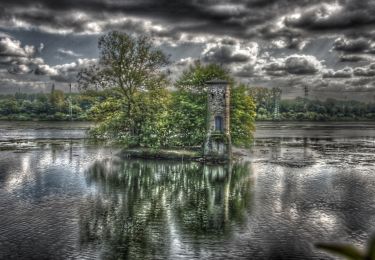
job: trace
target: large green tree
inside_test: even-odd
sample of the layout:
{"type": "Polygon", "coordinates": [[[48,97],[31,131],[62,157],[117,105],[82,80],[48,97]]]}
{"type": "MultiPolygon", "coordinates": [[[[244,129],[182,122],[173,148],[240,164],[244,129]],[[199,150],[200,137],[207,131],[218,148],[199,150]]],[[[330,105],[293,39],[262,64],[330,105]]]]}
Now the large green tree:
{"type": "Polygon", "coordinates": [[[136,96],[139,91],[161,88],[165,86],[166,78],[165,74],[160,71],[168,62],[167,56],[160,50],[153,46],[151,39],[146,36],[133,37],[129,34],[113,31],[99,38],[98,46],[100,54],[98,64],[95,64],[81,71],[78,76],[78,82],[81,89],[101,89],[110,88],[119,93],[130,107],[128,113],[131,113],[131,109],[135,102],[136,96]]]}
{"type": "Polygon", "coordinates": [[[159,135],[158,128],[156,128],[159,124],[155,122],[163,113],[168,93],[164,89],[167,84],[166,75],[162,72],[163,68],[168,62],[167,56],[153,45],[151,39],[145,36],[134,37],[128,34],[113,31],[103,36],[99,40],[99,62],[81,71],[78,76],[78,82],[81,90],[97,89],[109,89],[112,91],[106,94],[106,99],[97,104],[98,105],[91,110],[98,115],[93,117],[100,119],[101,124],[93,131],[97,136],[110,137],[121,139],[128,144],[137,145],[143,145],[146,139],[152,138],[159,135]]]}

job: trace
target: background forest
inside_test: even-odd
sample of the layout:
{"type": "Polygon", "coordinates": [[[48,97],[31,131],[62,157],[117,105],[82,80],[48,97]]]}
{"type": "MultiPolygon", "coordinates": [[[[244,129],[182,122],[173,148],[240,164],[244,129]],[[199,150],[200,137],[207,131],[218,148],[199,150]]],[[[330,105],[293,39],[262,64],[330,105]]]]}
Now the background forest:
{"type": "MultiPolygon", "coordinates": [[[[100,103],[111,96],[105,91],[98,92],[90,91],[68,94],[56,89],[54,94],[50,93],[38,93],[32,94],[20,93],[4,95],[0,95],[0,120],[49,120],[58,121],[62,120],[91,121],[95,119],[95,115],[93,113],[100,103]],[[69,108],[70,99],[72,106],[72,117],[70,117],[69,108]]],[[[296,121],[342,121],[365,120],[375,120],[375,103],[367,103],[354,100],[338,100],[330,98],[325,100],[307,99],[300,97],[293,99],[281,99],[279,106],[280,116],[279,120],[296,121]]],[[[243,85],[244,91],[253,99],[256,104],[256,120],[260,121],[275,120],[274,115],[274,100],[270,89],[243,85]]],[[[173,91],[171,95],[177,95],[173,91]]]]}

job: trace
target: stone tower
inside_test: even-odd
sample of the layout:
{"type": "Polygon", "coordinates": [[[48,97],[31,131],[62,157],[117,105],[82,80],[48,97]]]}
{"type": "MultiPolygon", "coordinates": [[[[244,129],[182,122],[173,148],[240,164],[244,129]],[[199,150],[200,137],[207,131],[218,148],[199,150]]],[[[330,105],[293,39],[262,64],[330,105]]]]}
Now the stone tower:
{"type": "Polygon", "coordinates": [[[231,148],[230,125],[230,88],[228,82],[220,80],[214,80],[206,82],[207,86],[207,134],[204,146],[204,155],[206,159],[213,160],[227,160],[231,158],[231,148]]]}

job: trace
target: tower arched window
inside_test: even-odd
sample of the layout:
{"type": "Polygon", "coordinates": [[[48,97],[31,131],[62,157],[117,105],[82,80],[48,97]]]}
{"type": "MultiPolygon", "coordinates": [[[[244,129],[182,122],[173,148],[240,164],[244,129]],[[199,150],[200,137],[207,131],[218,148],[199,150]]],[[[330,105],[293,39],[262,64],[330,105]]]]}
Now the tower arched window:
{"type": "Polygon", "coordinates": [[[223,117],[221,116],[215,116],[215,131],[218,131],[223,132],[224,128],[224,126],[223,117]]]}

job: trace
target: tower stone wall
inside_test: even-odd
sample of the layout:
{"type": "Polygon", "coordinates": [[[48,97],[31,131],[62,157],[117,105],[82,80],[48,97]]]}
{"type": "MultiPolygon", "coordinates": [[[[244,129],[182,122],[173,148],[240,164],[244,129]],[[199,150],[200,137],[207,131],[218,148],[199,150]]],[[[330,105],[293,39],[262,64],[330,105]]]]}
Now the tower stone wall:
{"type": "Polygon", "coordinates": [[[207,134],[204,146],[204,155],[207,159],[218,160],[226,160],[231,158],[231,148],[230,125],[230,87],[226,81],[216,80],[206,82],[207,86],[207,134]]]}

